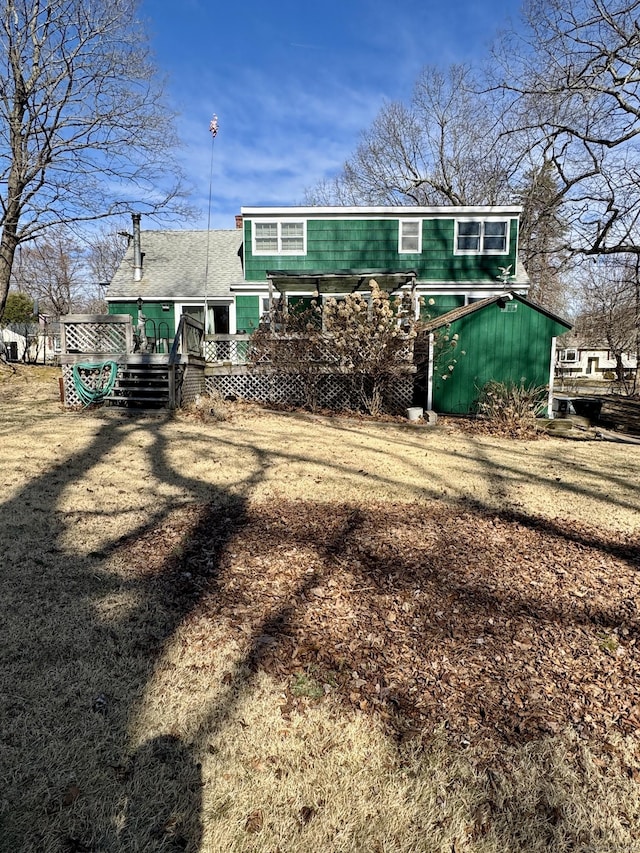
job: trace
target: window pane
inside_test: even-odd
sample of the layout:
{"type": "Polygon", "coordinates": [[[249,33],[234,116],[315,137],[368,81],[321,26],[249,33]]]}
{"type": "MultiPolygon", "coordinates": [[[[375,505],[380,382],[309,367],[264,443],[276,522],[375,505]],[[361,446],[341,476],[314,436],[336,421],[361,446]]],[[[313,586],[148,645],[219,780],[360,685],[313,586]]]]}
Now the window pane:
{"type": "Polygon", "coordinates": [[[484,249],[489,250],[506,251],[506,244],[507,222],[485,221],[484,234],[484,249]]]}
{"type": "Polygon", "coordinates": [[[403,221],[400,223],[401,233],[401,251],[408,252],[419,252],[420,221],[403,221]]]}
{"type": "Polygon", "coordinates": [[[410,237],[404,236],[402,242],[402,251],[409,252],[419,252],[419,245],[418,236],[410,237]]]}
{"type": "Polygon", "coordinates": [[[264,253],[268,253],[277,254],[278,249],[277,228],[277,223],[255,223],[255,246],[257,251],[264,253]]]}
{"type": "Polygon", "coordinates": [[[300,222],[283,222],[281,225],[281,251],[291,253],[304,253],[304,223],[300,222]]]}
{"type": "Polygon", "coordinates": [[[255,228],[256,238],[277,237],[277,223],[255,223],[255,228]]]}
{"type": "Polygon", "coordinates": [[[479,251],[480,247],[480,231],[481,229],[480,222],[458,222],[458,233],[457,248],[461,251],[479,251]]]}
{"type": "Polygon", "coordinates": [[[304,250],[304,246],[303,239],[298,237],[292,238],[282,238],[282,252],[297,252],[302,253],[304,250]]]}
{"type": "Polygon", "coordinates": [[[264,238],[256,236],[256,250],[267,253],[277,254],[278,248],[278,244],[277,237],[272,238],[270,237],[264,238]]]}
{"type": "Polygon", "coordinates": [[[303,237],[303,222],[284,222],[281,226],[283,238],[288,237],[303,237]]]}

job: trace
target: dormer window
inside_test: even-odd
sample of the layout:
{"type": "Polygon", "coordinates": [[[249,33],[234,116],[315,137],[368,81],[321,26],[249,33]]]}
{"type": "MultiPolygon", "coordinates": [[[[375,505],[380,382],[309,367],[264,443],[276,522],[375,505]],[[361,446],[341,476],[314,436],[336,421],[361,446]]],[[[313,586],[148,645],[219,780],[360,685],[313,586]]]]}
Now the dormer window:
{"type": "Polygon", "coordinates": [[[413,219],[409,220],[399,220],[399,253],[410,253],[417,254],[421,253],[421,220],[413,219]]]}
{"type": "Polygon", "coordinates": [[[302,221],[286,221],[253,222],[253,255],[306,255],[306,223],[302,221]]]}
{"type": "Polygon", "coordinates": [[[508,250],[509,224],[507,220],[456,220],[455,254],[506,254],[508,250]]]}

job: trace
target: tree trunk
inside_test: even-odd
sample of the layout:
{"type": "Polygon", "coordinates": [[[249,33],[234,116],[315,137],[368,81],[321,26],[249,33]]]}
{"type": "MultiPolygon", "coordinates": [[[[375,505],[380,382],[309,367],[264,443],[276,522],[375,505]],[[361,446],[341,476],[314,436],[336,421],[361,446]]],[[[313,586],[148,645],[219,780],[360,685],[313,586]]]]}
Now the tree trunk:
{"type": "Polygon", "coordinates": [[[10,284],[12,268],[18,241],[15,226],[9,224],[5,221],[0,239],[0,316],[2,316],[5,306],[10,284]]]}

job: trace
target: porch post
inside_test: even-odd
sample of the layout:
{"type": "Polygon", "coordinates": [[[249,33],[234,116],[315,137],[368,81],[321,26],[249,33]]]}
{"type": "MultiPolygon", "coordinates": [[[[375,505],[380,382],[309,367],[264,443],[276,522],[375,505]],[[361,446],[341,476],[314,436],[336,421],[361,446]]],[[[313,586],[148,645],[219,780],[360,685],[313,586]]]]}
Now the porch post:
{"type": "Polygon", "coordinates": [[[427,411],[432,411],[433,407],[433,380],[434,358],[434,334],[432,331],[429,335],[428,362],[427,371],[427,411]]]}

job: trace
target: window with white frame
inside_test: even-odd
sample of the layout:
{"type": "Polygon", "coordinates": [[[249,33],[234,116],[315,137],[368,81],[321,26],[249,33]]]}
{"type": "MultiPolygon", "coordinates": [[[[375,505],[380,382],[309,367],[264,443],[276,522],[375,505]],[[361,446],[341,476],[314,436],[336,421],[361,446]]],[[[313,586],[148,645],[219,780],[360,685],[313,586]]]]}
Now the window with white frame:
{"type": "Polygon", "coordinates": [[[566,349],[562,350],[560,356],[560,360],[564,362],[577,362],[578,358],[577,350],[572,348],[573,349],[566,349]]]}
{"type": "Polygon", "coordinates": [[[421,220],[411,219],[413,220],[399,220],[399,253],[421,253],[421,220]]]}
{"type": "Polygon", "coordinates": [[[456,254],[505,254],[508,250],[509,224],[507,220],[490,220],[456,220],[455,250],[456,254]]]}
{"type": "Polygon", "coordinates": [[[306,254],[306,223],[302,221],[270,221],[266,222],[253,222],[253,255],[301,255],[306,254]]]}

